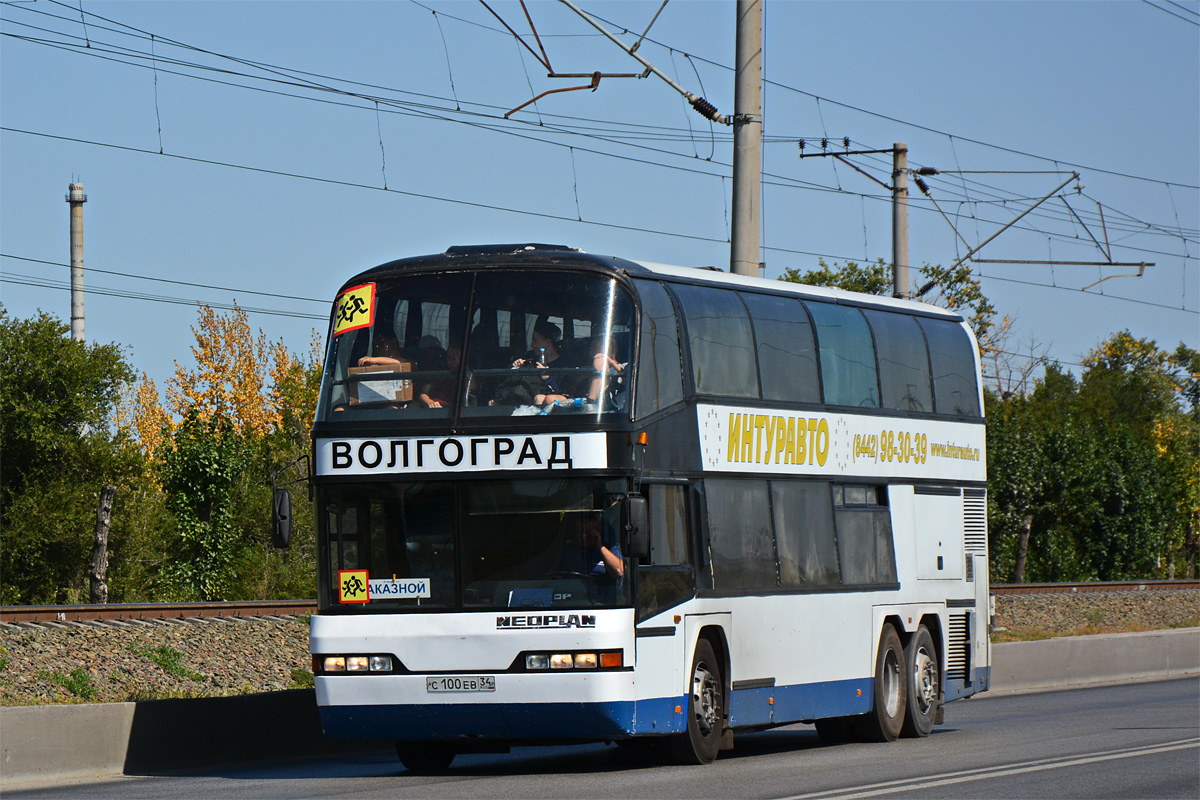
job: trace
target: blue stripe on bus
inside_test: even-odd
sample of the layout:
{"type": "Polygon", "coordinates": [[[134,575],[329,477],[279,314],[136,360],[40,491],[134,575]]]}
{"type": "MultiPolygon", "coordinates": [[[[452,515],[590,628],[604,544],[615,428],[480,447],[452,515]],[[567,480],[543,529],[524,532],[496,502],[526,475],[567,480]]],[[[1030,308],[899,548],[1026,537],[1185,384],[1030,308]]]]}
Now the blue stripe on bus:
{"type": "MultiPolygon", "coordinates": [[[[320,706],[319,713],[326,736],[333,739],[421,741],[469,737],[493,740],[552,739],[620,739],[638,735],[660,735],[684,732],[686,724],[687,696],[596,703],[504,703],[356,706],[320,706]]],[[[863,713],[871,708],[872,679],[859,679],[733,691],[730,704],[730,721],[734,728],[863,713]]]]}
{"type": "Polygon", "coordinates": [[[974,682],[961,679],[947,679],[945,683],[944,696],[944,701],[949,702],[953,700],[974,695],[979,692],[988,690],[990,686],[990,667],[974,669],[974,682]]]}
{"type": "Polygon", "coordinates": [[[788,685],[732,691],[730,705],[730,723],[734,728],[865,713],[871,709],[873,679],[862,678],[797,685],[788,685]]]}
{"type": "Polygon", "coordinates": [[[634,733],[635,703],[631,701],[599,703],[535,703],[338,706],[319,706],[322,728],[329,739],[422,741],[468,737],[496,740],[545,739],[615,739],[627,737],[634,733]]]}

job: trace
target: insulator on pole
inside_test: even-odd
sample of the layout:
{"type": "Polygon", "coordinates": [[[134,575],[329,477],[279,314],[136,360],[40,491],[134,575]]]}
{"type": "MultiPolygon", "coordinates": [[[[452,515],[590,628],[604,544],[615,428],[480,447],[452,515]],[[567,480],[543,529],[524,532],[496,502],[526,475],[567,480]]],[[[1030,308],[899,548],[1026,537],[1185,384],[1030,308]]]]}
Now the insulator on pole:
{"type": "Polygon", "coordinates": [[[692,107],[703,116],[711,120],[717,121],[717,117],[720,116],[717,108],[703,97],[695,97],[691,102],[692,107]]]}

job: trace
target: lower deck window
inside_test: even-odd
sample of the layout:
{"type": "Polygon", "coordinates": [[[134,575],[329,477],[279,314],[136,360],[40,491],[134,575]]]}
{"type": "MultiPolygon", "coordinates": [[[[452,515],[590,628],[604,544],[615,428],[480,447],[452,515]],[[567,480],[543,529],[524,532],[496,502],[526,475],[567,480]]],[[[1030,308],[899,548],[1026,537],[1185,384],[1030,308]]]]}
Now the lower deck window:
{"type": "Polygon", "coordinates": [[[717,479],[705,481],[709,570],[712,589],[756,591],[810,587],[872,587],[894,585],[898,579],[886,486],[830,484],[822,481],[717,479]]]}

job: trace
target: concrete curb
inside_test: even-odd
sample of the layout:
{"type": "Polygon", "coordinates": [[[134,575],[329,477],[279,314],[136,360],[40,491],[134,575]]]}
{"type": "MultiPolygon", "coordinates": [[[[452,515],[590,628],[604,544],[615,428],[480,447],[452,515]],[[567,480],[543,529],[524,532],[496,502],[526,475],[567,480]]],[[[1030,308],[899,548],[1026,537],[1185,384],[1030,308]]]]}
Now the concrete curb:
{"type": "MultiPolygon", "coordinates": [[[[129,703],[10,707],[0,708],[0,789],[7,791],[100,779],[125,774],[144,775],[211,764],[278,758],[317,757],[379,748],[381,743],[348,743],[327,741],[321,730],[313,690],[293,690],[235,697],[148,701],[129,703]]],[[[1200,627],[1143,633],[1100,635],[992,645],[991,693],[1004,694],[1109,683],[1171,678],[1200,674],[1200,627]]]]}

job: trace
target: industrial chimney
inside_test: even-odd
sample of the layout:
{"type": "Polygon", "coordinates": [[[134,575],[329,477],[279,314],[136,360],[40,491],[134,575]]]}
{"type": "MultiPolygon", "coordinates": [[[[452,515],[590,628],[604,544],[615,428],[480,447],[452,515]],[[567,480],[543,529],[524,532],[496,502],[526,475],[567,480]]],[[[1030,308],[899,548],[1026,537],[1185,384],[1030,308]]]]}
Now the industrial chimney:
{"type": "Polygon", "coordinates": [[[82,183],[70,183],[66,200],[70,206],[70,252],[71,274],[71,335],[74,340],[81,341],[85,340],[84,323],[83,203],[87,200],[82,183]]]}

